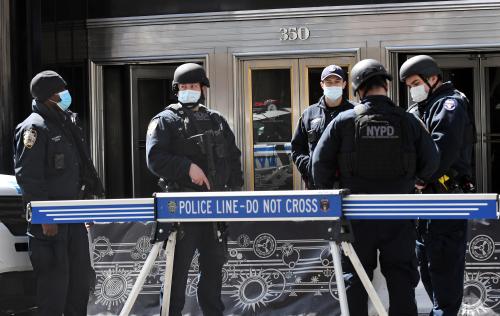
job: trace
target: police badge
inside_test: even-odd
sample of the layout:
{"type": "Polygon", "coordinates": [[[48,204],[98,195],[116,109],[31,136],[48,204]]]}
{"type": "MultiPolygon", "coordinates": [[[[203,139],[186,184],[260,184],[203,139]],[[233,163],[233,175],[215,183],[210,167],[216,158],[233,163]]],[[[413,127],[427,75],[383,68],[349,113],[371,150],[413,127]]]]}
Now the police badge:
{"type": "Polygon", "coordinates": [[[26,130],[25,130],[23,134],[23,143],[25,148],[31,149],[34,145],[36,141],[37,137],[37,133],[35,129],[31,128],[26,130]]]}
{"type": "Polygon", "coordinates": [[[329,210],[330,204],[328,199],[321,199],[320,201],[320,205],[321,209],[323,212],[327,212],[329,210]]]}
{"type": "Polygon", "coordinates": [[[168,204],[168,209],[170,213],[174,214],[176,211],[176,206],[177,206],[175,201],[169,201],[168,204]]]}

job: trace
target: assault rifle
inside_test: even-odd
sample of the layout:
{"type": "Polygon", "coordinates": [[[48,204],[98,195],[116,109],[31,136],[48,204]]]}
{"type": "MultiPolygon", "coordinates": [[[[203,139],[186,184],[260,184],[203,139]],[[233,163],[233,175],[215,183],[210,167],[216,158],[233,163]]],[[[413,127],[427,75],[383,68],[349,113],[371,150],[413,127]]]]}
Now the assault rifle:
{"type": "Polygon", "coordinates": [[[214,140],[217,132],[210,130],[203,133],[191,136],[189,139],[195,141],[196,144],[200,149],[202,153],[207,159],[207,173],[206,175],[209,181],[211,187],[211,191],[216,191],[216,167],[214,153],[214,149],[216,144],[214,140]]]}

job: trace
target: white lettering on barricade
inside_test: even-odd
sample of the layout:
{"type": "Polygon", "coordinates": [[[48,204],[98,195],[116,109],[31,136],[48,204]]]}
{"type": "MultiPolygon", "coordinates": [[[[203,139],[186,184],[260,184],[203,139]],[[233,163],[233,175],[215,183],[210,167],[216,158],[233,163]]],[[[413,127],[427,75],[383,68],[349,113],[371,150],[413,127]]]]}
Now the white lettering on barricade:
{"type": "Polygon", "coordinates": [[[191,200],[180,200],[179,203],[179,213],[182,214],[190,215],[203,214],[212,214],[211,205],[212,201],[208,200],[199,200],[195,201],[191,200]]]}
{"type": "Polygon", "coordinates": [[[228,200],[216,201],[216,213],[219,214],[239,214],[238,208],[239,208],[238,200],[234,199],[230,200],[228,200]]]}
{"type": "Polygon", "coordinates": [[[257,214],[259,211],[259,205],[258,200],[254,199],[248,199],[246,202],[246,213],[249,214],[253,213],[257,214]]]}
{"type": "Polygon", "coordinates": [[[263,208],[263,212],[266,213],[280,213],[281,211],[280,207],[281,199],[264,199],[263,202],[264,207],[263,208]]]}
{"type": "Polygon", "coordinates": [[[316,199],[288,199],[286,202],[286,211],[289,213],[317,213],[319,210],[318,204],[318,200],[316,199]]]}
{"type": "Polygon", "coordinates": [[[279,192],[247,192],[243,194],[239,192],[214,193],[206,192],[186,195],[186,193],[172,193],[158,194],[155,204],[157,208],[157,218],[161,221],[210,221],[210,219],[225,221],[242,221],[249,220],[254,221],[283,220],[287,218],[295,220],[335,220],[341,215],[341,196],[333,191],[299,191],[297,195],[293,191],[283,194],[279,192]]]}

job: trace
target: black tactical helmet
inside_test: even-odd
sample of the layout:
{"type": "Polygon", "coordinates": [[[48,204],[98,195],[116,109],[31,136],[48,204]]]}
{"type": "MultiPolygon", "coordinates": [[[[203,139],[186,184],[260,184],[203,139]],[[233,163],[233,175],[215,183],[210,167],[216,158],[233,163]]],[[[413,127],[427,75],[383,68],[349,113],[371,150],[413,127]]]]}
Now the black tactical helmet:
{"type": "Polygon", "coordinates": [[[367,81],[367,80],[376,76],[381,76],[386,79],[392,80],[392,76],[388,73],[382,64],[376,60],[372,59],[364,59],[354,65],[351,71],[351,81],[353,93],[356,94],[361,85],[367,81]]]}
{"type": "Polygon", "coordinates": [[[203,86],[210,86],[209,80],[203,67],[197,64],[193,63],[186,63],[181,65],[175,70],[173,79],[172,86],[174,92],[178,92],[178,84],[193,83],[199,83],[203,86]]]}
{"type": "Polygon", "coordinates": [[[411,58],[404,62],[400,69],[400,74],[399,72],[400,80],[403,82],[409,77],[413,75],[418,75],[425,79],[426,79],[433,75],[436,75],[440,78],[442,78],[442,72],[433,58],[429,56],[425,55],[419,55],[411,58]]]}

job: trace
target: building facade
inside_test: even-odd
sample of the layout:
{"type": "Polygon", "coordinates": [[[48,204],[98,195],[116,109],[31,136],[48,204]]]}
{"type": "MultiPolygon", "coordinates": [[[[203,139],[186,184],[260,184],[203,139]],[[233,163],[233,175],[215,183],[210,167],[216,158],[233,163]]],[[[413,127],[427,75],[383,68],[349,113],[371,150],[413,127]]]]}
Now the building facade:
{"type": "MultiPolygon", "coordinates": [[[[207,97],[207,106],[220,111],[227,117],[243,153],[245,190],[301,189],[303,185],[290,159],[290,140],[299,116],[308,105],[316,102],[322,93],[318,82],[322,68],[332,63],[340,65],[348,71],[359,59],[370,58],[381,60],[396,79],[399,67],[408,57],[423,53],[432,55],[443,69],[446,80],[450,80],[469,97],[473,108],[478,134],[474,152],[475,178],[480,192],[500,192],[500,16],[500,1],[483,0],[417,1],[324,1],[233,1],[225,0],[209,1],[187,0],[178,3],[156,0],[133,1],[129,0],[83,0],[73,1],[51,0],[1,0],[0,43],[0,86],[1,90],[0,167],[2,172],[12,174],[12,130],[30,110],[29,81],[38,71],[49,68],[60,72],[68,82],[74,101],[72,109],[81,115],[97,169],[104,180],[108,197],[145,197],[156,191],[156,181],[145,166],[145,136],[149,120],[167,104],[177,101],[171,91],[173,72],[178,65],[185,62],[201,63],[206,69],[212,84],[207,97]]],[[[495,292],[498,281],[494,235],[490,229],[473,223],[470,237],[483,236],[469,247],[469,291],[478,291],[484,306],[493,310],[500,301],[485,294],[495,292]],[[478,274],[486,266],[488,274],[478,274]]],[[[407,107],[410,100],[405,86],[394,79],[389,93],[400,106],[407,107]]],[[[344,92],[352,97],[348,86],[344,92]]]]}

